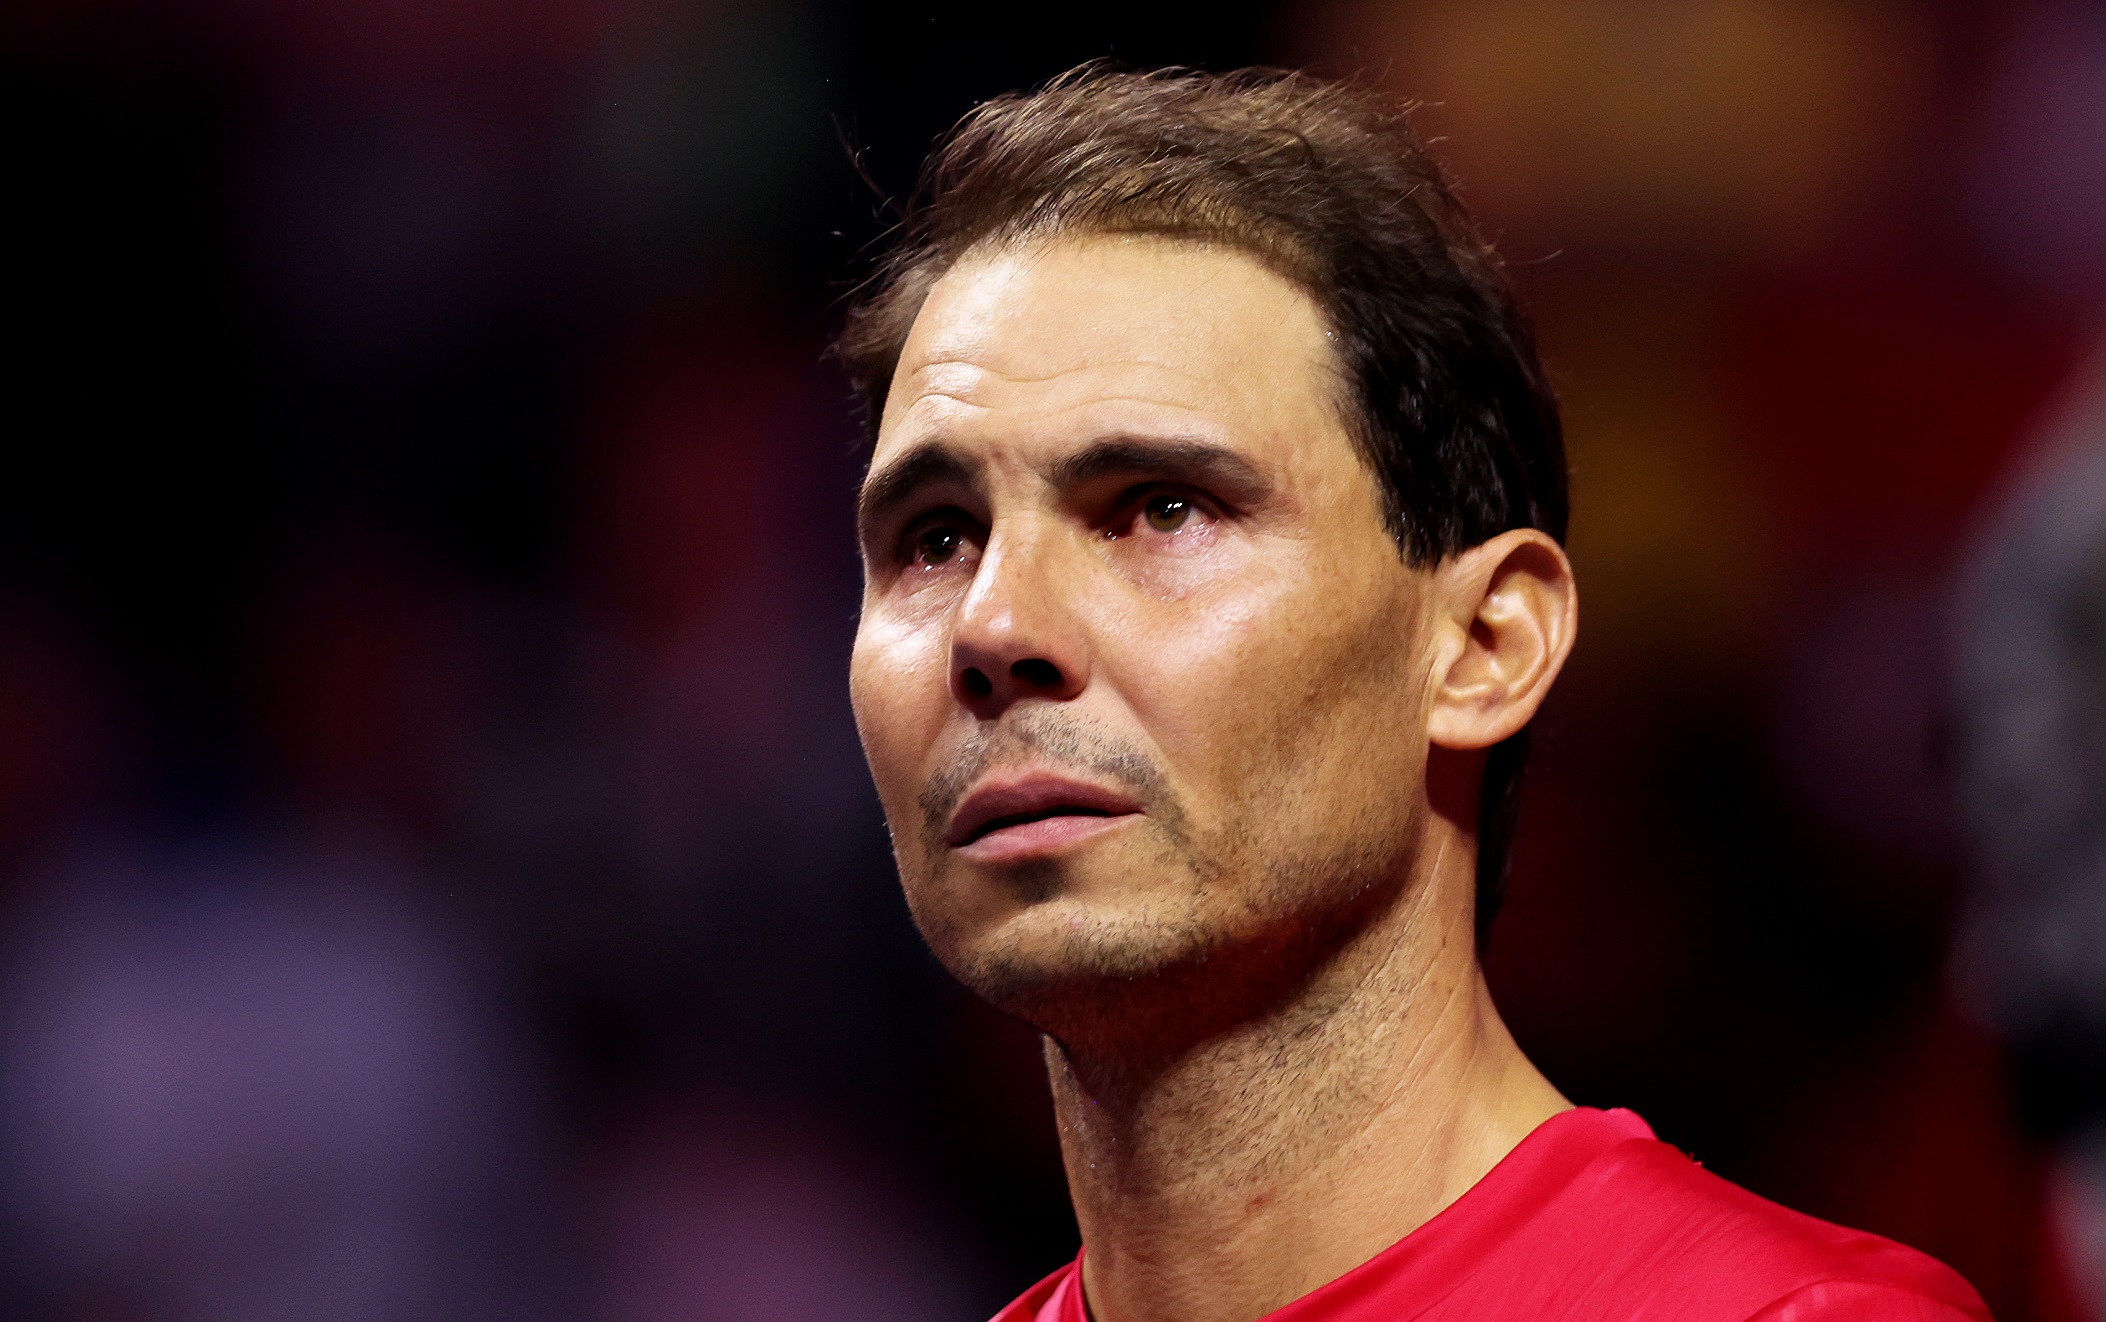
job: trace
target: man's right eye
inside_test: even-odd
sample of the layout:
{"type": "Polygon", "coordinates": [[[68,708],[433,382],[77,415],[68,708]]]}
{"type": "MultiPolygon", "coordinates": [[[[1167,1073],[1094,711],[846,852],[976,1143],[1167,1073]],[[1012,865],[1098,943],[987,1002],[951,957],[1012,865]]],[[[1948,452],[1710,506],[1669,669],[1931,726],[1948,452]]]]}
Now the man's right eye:
{"type": "Polygon", "coordinates": [[[936,566],[952,562],[966,549],[967,541],[964,531],[952,524],[929,524],[910,536],[910,556],[913,563],[925,566],[936,566]]]}

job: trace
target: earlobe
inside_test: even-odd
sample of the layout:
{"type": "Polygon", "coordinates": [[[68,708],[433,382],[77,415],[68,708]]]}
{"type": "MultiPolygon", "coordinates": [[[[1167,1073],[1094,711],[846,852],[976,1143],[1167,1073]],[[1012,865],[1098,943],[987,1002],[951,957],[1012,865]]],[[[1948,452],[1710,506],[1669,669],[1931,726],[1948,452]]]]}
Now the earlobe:
{"type": "Polygon", "coordinates": [[[1576,589],[1569,561],[1556,541],[1536,529],[1509,530],[1444,562],[1435,578],[1440,596],[1438,624],[1446,639],[1431,688],[1428,736],[1434,745],[1459,750],[1491,747],[1524,728],[1540,706],[1573,646],[1577,623],[1576,589]]]}

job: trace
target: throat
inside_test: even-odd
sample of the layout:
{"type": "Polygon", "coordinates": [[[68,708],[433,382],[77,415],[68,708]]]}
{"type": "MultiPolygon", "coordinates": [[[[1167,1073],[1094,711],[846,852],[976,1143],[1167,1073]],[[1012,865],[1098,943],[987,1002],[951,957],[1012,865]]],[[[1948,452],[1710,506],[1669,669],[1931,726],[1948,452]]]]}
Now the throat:
{"type": "Polygon", "coordinates": [[[1184,1050],[1150,1059],[1047,1040],[1047,1058],[1067,1169],[1087,1252],[1088,1291],[1097,1316],[1122,1322],[1242,1322],[1264,1315],[1371,1258],[1441,1210],[1564,1102],[1527,1064],[1498,1020],[1465,939],[1453,946],[1437,940],[1416,947],[1423,960],[1337,960],[1274,1013],[1247,1017],[1184,1050]]]}

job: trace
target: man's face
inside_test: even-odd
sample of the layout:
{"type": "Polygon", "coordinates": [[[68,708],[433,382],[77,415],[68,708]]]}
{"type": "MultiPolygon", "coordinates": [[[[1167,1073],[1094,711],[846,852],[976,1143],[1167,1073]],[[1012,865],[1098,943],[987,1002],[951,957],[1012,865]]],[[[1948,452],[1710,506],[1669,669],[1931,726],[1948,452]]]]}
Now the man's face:
{"type": "Polygon", "coordinates": [[[1315,946],[1409,872],[1423,813],[1429,676],[1428,576],[1405,565],[1383,524],[1378,490],[1341,423],[1336,358],[1314,302],[1252,259],[1224,249],[1146,238],[1080,238],[1002,249],[965,260],[936,283],[903,349],[863,494],[864,603],[852,663],[853,702],[913,913],[940,960],[988,999],[1058,1033],[1063,997],[1199,969],[1228,970],[1315,946]]]}

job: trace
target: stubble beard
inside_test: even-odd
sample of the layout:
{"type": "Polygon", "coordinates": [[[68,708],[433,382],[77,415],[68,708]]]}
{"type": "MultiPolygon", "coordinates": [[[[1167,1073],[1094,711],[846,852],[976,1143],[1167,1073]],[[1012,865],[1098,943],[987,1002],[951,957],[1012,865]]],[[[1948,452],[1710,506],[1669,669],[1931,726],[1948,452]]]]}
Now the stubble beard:
{"type": "Polygon", "coordinates": [[[1144,752],[1053,709],[1033,709],[980,732],[921,792],[921,884],[907,887],[917,923],[940,960],[971,992],[1047,1035],[1101,1096],[1135,1086],[1193,1047],[1292,1000],[1339,949],[1392,901],[1403,874],[1394,859],[1355,855],[1350,846],[1305,858],[1281,858],[1267,833],[1246,821],[1228,838],[1199,838],[1160,769],[1144,752]],[[1028,755],[1115,782],[1142,802],[1146,814],[1128,829],[1141,837],[1126,843],[1141,909],[1092,913],[1061,900],[1072,883],[1070,863],[1056,859],[1004,870],[1027,912],[977,939],[958,930],[929,898],[946,891],[943,826],[962,794],[990,767],[1028,755]]]}

